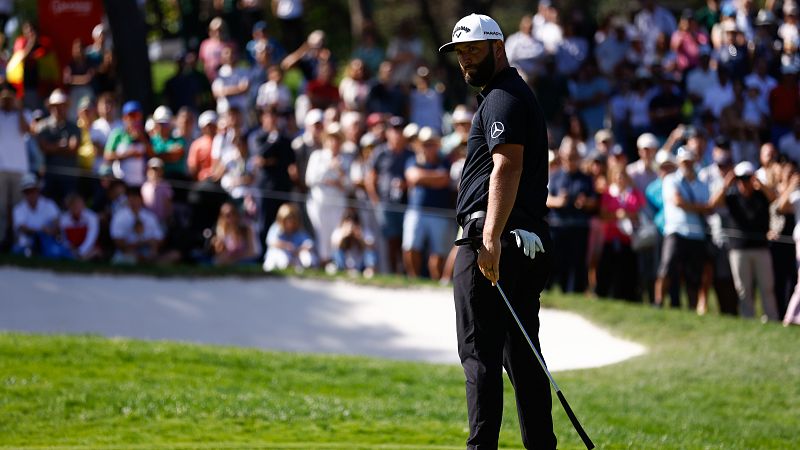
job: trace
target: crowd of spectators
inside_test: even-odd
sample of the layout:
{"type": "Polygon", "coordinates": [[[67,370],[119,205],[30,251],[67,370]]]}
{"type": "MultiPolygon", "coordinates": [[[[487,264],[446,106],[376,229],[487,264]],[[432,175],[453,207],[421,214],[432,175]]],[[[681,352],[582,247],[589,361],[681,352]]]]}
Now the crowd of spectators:
{"type": "MultiPolygon", "coordinates": [[[[265,270],[321,268],[371,276],[379,271],[449,281],[456,228],[452,212],[476,99],[450,97],[444,74],[408,19],[402,23],[384,46],[378,28],[368,23],[350,55],[331,52],[322,29],[302,35],[302,2],[286,1],[276,16],[282,29],[272,31],[257,8],[248,10],[250,39],[241,36],[241,25],[214,16],[196,47],[183,52],[161,96],[163,104],[150,113],[135,101],[123,101],[115,76],[113,47],[102,24],[93,29],[93,43],[76,42],[58,80],[27,69],[21,83],[0,87],[0,238],[7,235],[5,248],[19,254],[128,263],[260,264],[265,270]],[[287,71],[298,73],[299,85],[286,84],[287,71]]],[[[684,289],[691,309],[705,314],[714,288],[720,312],[800,323],[800,288],[796,288],[800,253],[800,171],[800,34],[798,30],[799,6],[794,0],[768,0],[761,10],[750,0],[709,0],[699,10],[670,11],[652,0],[643,0],[631,14],[612,14],[595,23],[578,10],[560,10],[555,2],[541,0],[535,13],[521,17],[518,30],[507,34],[506,49],[510,61],[536,93],[548,122],[550,147],[549,218],[557,251],[552,286],[565,291],[680,308],[684,289]]],[[[47,41],[27,22],[11,45],[0,49],[0,64],[8,64],[10,51],[22,51],[26,68],[48,52],[47,41]]]]}

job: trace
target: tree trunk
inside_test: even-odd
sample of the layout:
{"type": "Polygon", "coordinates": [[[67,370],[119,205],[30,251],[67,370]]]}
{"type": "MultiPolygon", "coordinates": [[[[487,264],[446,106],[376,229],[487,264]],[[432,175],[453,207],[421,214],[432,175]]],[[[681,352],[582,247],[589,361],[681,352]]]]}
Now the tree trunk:
{"type": "Polygon", "coordinates": [[[145,111],[151,111],[153,98],[151,72],[151,68],[146,40],[146,27],[142,13],[138,8],[136,0],[105,0],[106,9],[114,44],[114,59],[116,60],[118,76],[121,82],[124,100],[137,100],[141,103],[145,111]]]}
{"type": "Polygon", "coordinates": [[[366,12],[363,4],[365,0],[348,0],[349,5],[351,28],[351,37],[354,47],[360,42],[362,30],[363,31],[366,17],[365,14],[366,12]]]}

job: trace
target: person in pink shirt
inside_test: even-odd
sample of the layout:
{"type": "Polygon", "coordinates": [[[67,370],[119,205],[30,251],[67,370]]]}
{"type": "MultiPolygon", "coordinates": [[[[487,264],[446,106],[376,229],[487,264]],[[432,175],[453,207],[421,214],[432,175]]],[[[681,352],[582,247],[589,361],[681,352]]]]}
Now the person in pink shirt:
{"type": "Polygon", "coordinates": [[[639,212],[646,205],[643,193],[636,189],[623,167],[610,169],[608,189],[602,194],[600,202],[600,215],[603,222],[603,250],[598,270],[596,294],[600,297],[618,298],[630,301],[638,301],[637,283],[637,259],[631,244],[631,237],[639,223],[639,212]]]}
{"type": "Polygon", "coordinates": [[[710,41],[708,35],[700,28],[699,24],[695,18],[692,10],[688,9],[682,13],[678,26],[678,30],[672,35],[670,43],[671,50],[676,54],[676,59],[677,69],[682,72],[689,70],[695,67],[699,64],[700,56],[700,48],[703,46],[708,46],[710,41]]]}
{"type": "Polygon", "coordinates": [[[203,69],[210,82],[215,80],[221,63],[222,49],[233,44],[223,39],[223,31],[224,21],[221,17],[216,17],[210,21],[208,31],[209,37],[203,40],[200,45],[198,57],[203,64],[203,69]]]}

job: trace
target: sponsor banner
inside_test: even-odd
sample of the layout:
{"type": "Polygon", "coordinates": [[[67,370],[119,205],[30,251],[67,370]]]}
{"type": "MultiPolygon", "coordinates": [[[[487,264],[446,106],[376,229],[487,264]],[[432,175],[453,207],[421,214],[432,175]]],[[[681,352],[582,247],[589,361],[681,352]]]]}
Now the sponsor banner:
{"type": "Polygon", "coordinates": [[[71,46],[74,40],[80,38],[84,46],[92,42],[91,35],[93,28],[102,21],[103,11],[103,0],[38,0],[38,12],[40,33],[51,38],[59,63],[63,68],[71,59],[71,46]]]}

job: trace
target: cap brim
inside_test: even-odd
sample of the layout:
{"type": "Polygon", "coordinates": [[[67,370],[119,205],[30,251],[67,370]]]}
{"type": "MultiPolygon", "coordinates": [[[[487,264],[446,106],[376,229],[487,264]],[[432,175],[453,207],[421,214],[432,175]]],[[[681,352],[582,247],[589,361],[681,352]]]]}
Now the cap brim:
{"type": "Polygon", "coordinates": [[[473,42],[477,42],[485,40],[489,40],[487,39],[474,39],[472,40],[452,41],[444,45],[439,48],[439,52],[442,53],[450,52],[454,51],[455,45],[459,43],[473,42]]]}

